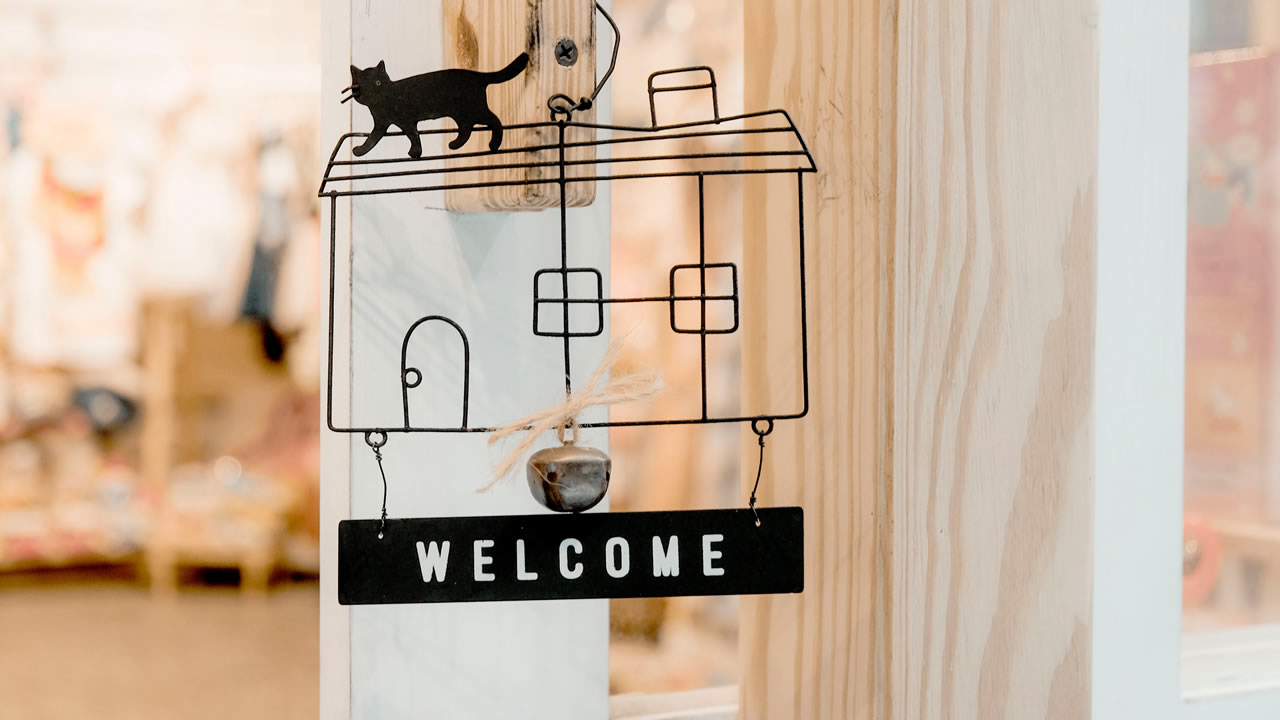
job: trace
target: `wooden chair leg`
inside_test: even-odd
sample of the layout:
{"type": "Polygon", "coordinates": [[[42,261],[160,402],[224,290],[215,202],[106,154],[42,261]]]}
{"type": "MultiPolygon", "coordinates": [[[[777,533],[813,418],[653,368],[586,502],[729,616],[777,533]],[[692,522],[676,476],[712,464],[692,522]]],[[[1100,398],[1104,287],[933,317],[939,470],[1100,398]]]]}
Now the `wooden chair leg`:
{"type": "Polygon", "coordinates": [[[150,591],[157,596],[171,596],[177,593],[177,573],[176,558],[169,551],[152,549],[147,551],[145,558],[146,567],[149,579],[150,591]]]}
{"type": "Polygon", "coordinates": [[[274,564],[271,558],[262,555],[254,554],[245,557],[240,566],[242,592],[250,594],[264,594],[268,590],[270,577],[274,564]]]}

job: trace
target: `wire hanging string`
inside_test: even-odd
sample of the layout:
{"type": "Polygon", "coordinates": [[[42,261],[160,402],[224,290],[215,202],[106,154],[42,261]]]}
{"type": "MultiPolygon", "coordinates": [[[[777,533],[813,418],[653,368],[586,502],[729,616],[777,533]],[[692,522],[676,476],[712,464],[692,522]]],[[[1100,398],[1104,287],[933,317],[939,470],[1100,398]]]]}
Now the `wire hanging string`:
{"type": "Polygon", "coordinates": [[[578,415],[588,407],[610,407],[651,397],[661,392],[664,388],[660,373],[643,373],[609,377],[624,348],[625,336],[613,340],[603,358],[588,380],[576,392],[569,395],[564,404],[534,413],[492,433],[488,443],[493,444],[519,432],[525,432],[525,436],[498,465],[492,481],[481,490],[489,491],[514,468],[519,459],[527,453],[543,433],[555,430],[562,445],[568,443],[566,431],[571,428],[576,442],[581,425],[577,421],[578,415]]]}
{"type": "Polygon", "coordinates": [[[388,516],[387,509],[388,485],[383,462],[382,448],[387,442],[386,433],[366,433],[365,441],[373,451],[379,470],[383,486],[383,493],[378,538],[383,539],[388,516]]]}
{"type": "Polygon", "coordinates": [[[606,10],[597,2],[595,6],[597,11],[603,16],[611,27],[615,38],[609,67],[598,82],[590,96],[582,98],[575,103],[570,97],[562,93],[558,93],[549,98],[547,103],[553,118],[558,115],[570,116],[575,112],[588,110],[592,108],[596,100],[615,70],[621,41],[621,34],[619,28],[606,10]]]}
{"type": "Polygon", "coordinates": [[[758,436],[759,451],[759,460],[755,482],[749,500],[749,506],[755,518],[755,523],[758,528],[761,524],[758,513],[756,510],[758,488],[761,480],[763,465],[765,445],[765,436],[758,436]]]}
{"type": "Polygon", "coordinates": [[[758,439],[759,453],[759,459],[756,478],[749,499],[749,506],[755,518],[755,524],[758,528],[761,523],[756,507],[757,503],[757,494],[762,475],[765,447],[765,438],[773,431],[773,419],[768,419],[763,429],[759,425],[759,420],[753,421],[751,426],[758,439]]]}

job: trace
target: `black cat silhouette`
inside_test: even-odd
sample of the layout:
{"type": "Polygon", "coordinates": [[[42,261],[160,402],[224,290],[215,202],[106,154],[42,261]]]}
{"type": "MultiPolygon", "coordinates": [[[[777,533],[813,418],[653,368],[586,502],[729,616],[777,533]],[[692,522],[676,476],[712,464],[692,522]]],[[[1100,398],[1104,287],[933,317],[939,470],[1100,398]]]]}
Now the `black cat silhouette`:
{"type": "Polygon", "coordinates": [[[407,135],[410,141],[409,157],[420,158],[422,151],[418,128],[418,122],[445,117],[452,118],[458,125],[458,136],[448,144],[453,151],[461,148],[470,138],[476,126],[484,126],[493,131],[489,146],[492,153],[501,147],[503,135],[502,120],[488,108],[487,89],[490,85],[504,83],[517,77],[529,64],[529,54],[523,53],[501,70],[494,72],[483,72],[461,69],[449,69],[427,73],[393,81],[387,73],[384,60],[374,67],[362,70],[351,65],[352,85],[344,91],[352,93],[341,102],[353,99],[369,108],[374,122],[374,128],[368,138],[353,150],[356,156],[363,156],[375,147],[393,124],[407,135]]]}

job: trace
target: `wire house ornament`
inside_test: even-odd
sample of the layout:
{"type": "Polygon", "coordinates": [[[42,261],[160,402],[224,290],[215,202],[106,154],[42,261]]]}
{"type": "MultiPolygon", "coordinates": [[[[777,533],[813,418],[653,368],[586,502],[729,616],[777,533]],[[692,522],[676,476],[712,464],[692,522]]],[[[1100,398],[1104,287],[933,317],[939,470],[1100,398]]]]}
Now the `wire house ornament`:
{"type": "MultiPolygon", "coordinates": [[[[808,334],[805,271],[804,178],[818,169],[811,153],[787,110],[778,109],[721,117],[715,73],[706,65],[657,71],[647,79],[651,125],[635,127],[574,121],[573,112],[591,107],[595,96],[575,102],[561,94],[548,99],[549,121],[507,125],[505,131],[532,129],[535,142],[483,152],[450,152],[428,156],[338,159],[354,143],[367,140],[371,133],[353,132],[342,135],[331,153],[318,194],[331,204],[327,401],[327,425],[332,432],[362,434],[370,445],[380,449],[390,434],[437,433],[490,433],[498,428],[470,424],[471,344],[463,327],[449,317],[429,313],[410,325],[403,336],[399,379],[404,412],[402,424],[364,427],[340,427],[333,420],[335,305],[338,200],[342,198],[480,188],[550,185],[559,190],[560,265],[537,270],[532,277],[532,335],[561,341],[566,395],[573,392],[571,380],[575,342],[604,334],[606,306],[621,304],[667,305],[671,332],[700,336],[700,414],[684,417],[582,423],[583,428],[731,423],[749,423],[762,442],[777,421],[802,418],[809,410],[808,334]],[[730,262],[707,262],[705,188],[708,178],[749,175],[794,176],[797,205],[795,239],[798,254],[800,397],[776,412],[718,415],[710,410],[707,395],[707,341],[710,336],[736,334],[740,328],[740,296],[737,264],[730,262]],[[579,266],[570,258],[567,189],[574,183],[686,178],[696,179],[699,234],[697,262],[673,265],[669,272],[667,295],[630,297],[605,296],[601,271],[579,266]],[[423,383],[422,370],[409,364],[408,349],[415,330],[435,322],[457,331],[463,346],[463,384],[458,424],[446,426],[419,426],[410,421],[409,394],[423,383]],[[656,100],[659,94],[710,91],[713,116],[705,120],[659,125],[656,100]],[[673,154],[656,150],[673,141],[742,139],[750,135],[768,149],[673,154]],[[677,304],[698,303],[700,320],[694,327],[677,322],[677,304]],[[715,303],[729,303],[732,321],[718,325],[708,322],[708,306],[715,303]],[[574,305],[592,308],[594,321],[586,327],[572,327],[569,312],[574,305]],[[715,294],[708,291],[708,272],[729,273],[730,292],[715,294]],[[677,293],[677,278],[685,273],[698,275],[697,294],[677,293]],[[572,297],[570,278],[586,278],[594,289],[590,297],[572,297]],[[519,179],[487,179],[496,170],[535,170],[519,179]],[[586,159],[568,159],[569,151],[581,148],[610,150],[586,159]],[[591,140],[574,139],[590,132],[591,140]]],[[[424,136],[452,135],[457,129],[417,130],[424,136]]],[[[405,136],[404,132],[384,131],[379,139],[405,136]]]]}

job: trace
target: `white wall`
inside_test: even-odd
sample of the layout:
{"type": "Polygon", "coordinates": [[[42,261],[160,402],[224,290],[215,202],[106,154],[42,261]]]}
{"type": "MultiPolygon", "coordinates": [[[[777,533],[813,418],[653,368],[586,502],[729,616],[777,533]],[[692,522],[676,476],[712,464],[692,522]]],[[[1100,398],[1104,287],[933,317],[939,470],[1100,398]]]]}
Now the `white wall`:
{"type": "Polygon", "coordinates": [[[1188,0],[1110,0],[1099,3],[1100,61],[1098,285],[1096,363],[1096,456],[1093,645],[1093,710],[1095,720],[1164,720],[1180,716],[1179,653],[1181,601],[1182,452],[1185,291],[1188,0]]]}
{"type": "MultiPolygon", "coordinates": [[[[531,334],[532,274],[537,268],[559,266],[559,213],[452,215],[439,209],[444,199],[434,195],[395,195],[339,203],[352,208],[351,421],[392,425],[401,421],[399,350],[403,333],[413,321],[430,314],[446,314],[463,325],[472,342],[472,425],[500,425],[563,399],[560,341],[531,334]]],[[[350,718],[514,719],[597,720],[608,715],[608,601],[387,606],[340,609],[333,602],[334,585],[322,587],[325,616],[324,718],[345,718],[346,702],[340,686],[348,670],[350,718]],[[348,643],[342,641],[342,623],[349,617],[348,643]]],[[[392,436],[384,451],[389,482],[389,512],[394,518],[539,512],[523,480],[523,464],[491,493],[480,494],[504,448],[489,446],[484,435],[392,436]]],[[[350,111],[356,131],[370,128],[367,110],[337,103],[348,61],[364,67],[385,59],[393,78],[441,68],[440,0],[414,4],[379,0],[331,1],[329,7],[348,14],[326,18],[325,115],[344,119],[350,111]],[[348,20],[349,47],[340,28],[348,20]]],[[[378,517],[382,484],[372,455],[360,437],[350,438],[349,488],[346,467],[325,467],[325,543],[333,542],[332,530],[348,492],[351,518],[378,517]]],[[[596,267],[609,276],[609,189],[602,186],[593,207],[570,212],[570,264],[596,267]]],[[[440,387],[440,393],[415,395],[433,413],[454,413],[461,371],[450,337],[446,345],[422,344],[423,353],[444,352],[423,365],[424,387],[440,387]]],[[[608,336],[575,344],[574,377],[581,382],[596,367],[608,336]]],[[[408,148],[404,138],[387,138],[375,153],[399,153],[408,148]]],[[[605,448],[606,432],[587,433],[586,443],[605,448]]],[[[326,448],[349,440],[326,433],[326,448]]],[[[332,574],[334,555],[325,557],[325,571],[332,574]]]]}

